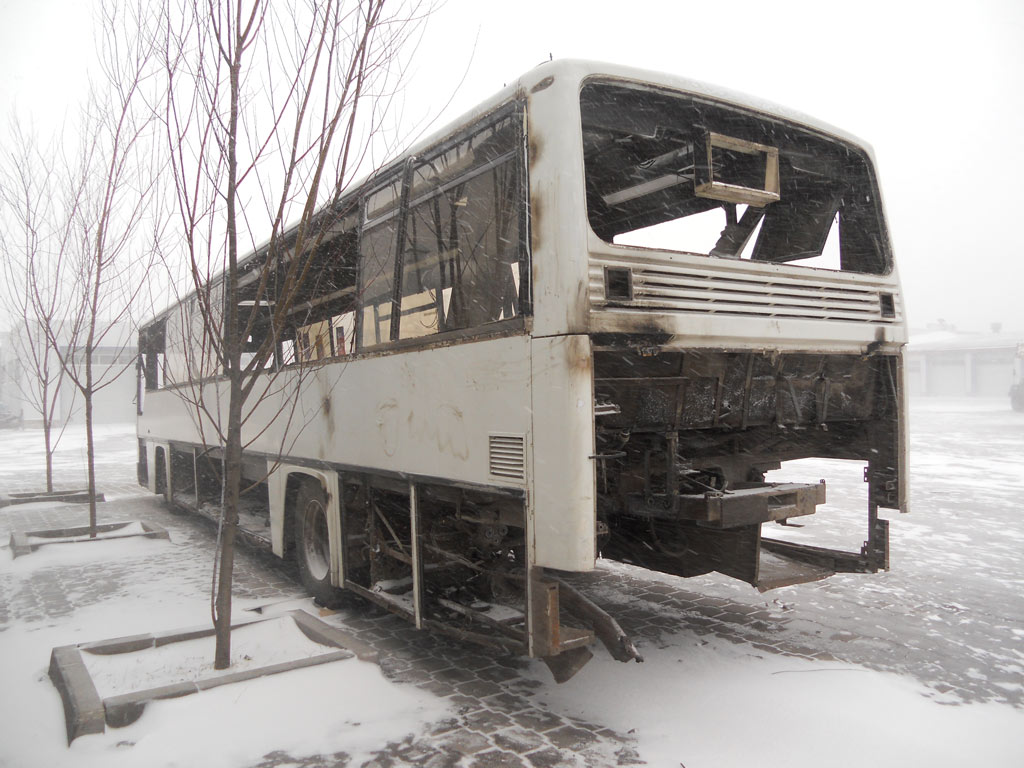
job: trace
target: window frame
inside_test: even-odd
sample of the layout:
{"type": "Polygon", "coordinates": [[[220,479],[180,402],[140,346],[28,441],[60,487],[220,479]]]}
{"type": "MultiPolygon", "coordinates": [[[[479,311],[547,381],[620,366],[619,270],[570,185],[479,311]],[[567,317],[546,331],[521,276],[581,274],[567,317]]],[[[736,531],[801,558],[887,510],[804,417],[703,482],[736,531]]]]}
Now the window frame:
{"type": "MultiPolygon", "coordinates": [[[[267,372],[300,366],[321,365],[328,362],[508,335],[526,332],[527,318],[533,315],[533,300],[529,171],[527,156],[526,102],[512,99],[450,134],[424,151],[397,161],[346,195],[334,208],[356,209],[356,264],[353,302],[351,310],[354,314],[351,339],[344,354],[337,353],[335,346],[333,316],[331,322],[331,356],[312,360],[303,360],[299,348],[298,327],[282,334],[267,372]],[[478,325],[400,339],[402,286],[406,257],[405,237],[408,217],[413,205],[449,190],[455,185],[473,179],[507,162],[515,163],[517,204],[516,208],[519,258],[518,311],[515,316],[478,325]],[[369,225],[379,225],[395,217],[397,221],[393,237],[395,248],[390,302],[392,317],[387,339],[371,345],[362,342],[365,304],[362,286],[366,261],[362,252],[363,239],[369,225]],[[513,148],[457,177],[424,192],[410,202],[413,175],[422,162],[444,154],[459,144],[510,117],[514,122],[516,135],[513,148]],[[398,186],[398,203],[384,215],[368,219],[367,205],[373,195],[396,182],[398,186]],[[293,344],[293,359],[286,361],[284,348],[289,342],[293,344]]],[[[170,325],[181,325],[182,343],[188,341],[193,305],[199,298],[194,291],[149,322],[144,328],[146,334],[159,334],[161,338],[159,356],[151,364],[146,357],[141,367],[157,365],[156,387],[147,391],[176,388],[224,378],[225,374],[218,364],[216,372],[206,371],[202,378],[193,378],[187,364],[184,379],[168,381],[166,342],[170,325]]],[[[224,275],[216,275],[204,290],[217,291],[224,275]]],[[[265,253],[261,248],[242,260],[239,267],[265,253]]],[[[154,383],[142,372],[147,385],[154,383]]],[[[330,215],[326,210],[316,216],[330,215]]]]}
{"type": "Polygon", "coordinates": [[[367,224],[377,224],[388,219],[382,216],[367,221],[365,206],[371,196],[399,178],[401,185],[400,204],[395,212],[389,212],[388,217],[400,215],[396,232],[389,340],[369,345],[362,344],[365,303],[362,295],[358,296],[355,335],[357,340],[355,354],[375,354],[493,336],[509,335],[526,329],[526,317],[532,315],[532,297],[528,167],[526,157],[525,102],[511,101],[502,105],[480,119],[452,134],[426,151],[410,156],[381,174],[365,192],[360,192],[359,261],[357,285],[362,285],[365,262],[362,252],[362,240],[367,224]],[[518,224],[519,277],[518,294],[519,310],[516,316],[474,326],[401,339],[401,316],[402,284],[406,261],[406,237],[408,218],[414,206],[489,171],[507,162],[517,163],[517,194],[521,204],[517,205],[518,224]],[[412,197],[412,182],[417,168],[430,159],[442,155],[466,140],[509,118],[515,120],[516,134],[513,148],[455,178],[412,197]]]}
{"type": "MultiPolygon", "coordinates": [[[[872,278],[885,278],[894,274],[896,265],[876,167],[868,149],[850,140],[791,118],[758,108],[699,93],[643,81],[603,75],[585,77],[580,83],[576,105],[582,129],[584,118],[584,91],[589,87],[603,87],[648,92],[662,98],[689,100],[694,105],[732,112],[752,121],[773,123],[776,127],[797,131],[816,141],[827,143],[858,159],[862,164],[869,187],[870,201],[875,225],[860,233],[864,238],[877,240],[877,255],[882,261],[881,270],[833,268],[801,263],[804,259],[794,258],[784,260],[728,258],[724,260],[750,266],[792,267],[801,271],[823,271],[834,274],[872,278]]],[[[713,253],[704,253],[679,247],[648,246],[614,242],[598,233],[592,220],[588,194],[584,192],[584,213],[589,230],[601,242],[616,249],[650,250],[706,258],[719,258],[713,253]]],[[[580,151],[583,158],[583,182],[586,187],[588,177],[584,133],[580,130],[580,151]]],[[[842,221],[837,235],[842,233],[842,221]]],[[[830,235],[826,231],[822,242],[830,235]]],[[[843,214],[841,205],[837,215],[843,214]]]]}

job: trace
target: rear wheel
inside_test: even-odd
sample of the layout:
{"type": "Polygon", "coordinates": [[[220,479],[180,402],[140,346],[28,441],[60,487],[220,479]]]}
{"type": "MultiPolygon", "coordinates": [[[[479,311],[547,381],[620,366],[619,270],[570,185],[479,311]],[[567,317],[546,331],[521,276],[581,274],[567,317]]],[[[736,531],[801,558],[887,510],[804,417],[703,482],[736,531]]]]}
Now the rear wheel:
{"type": "Polygon", "coordinates": [[[310,480],[303,483],[297,496],[294,520],[294,539],[296,558],[302,584],[318,603],[327,607],[341,607],[346,601],[346,593],[330,583],[330,541],[328,525],[326,495],[318,482],[310,480]]]}

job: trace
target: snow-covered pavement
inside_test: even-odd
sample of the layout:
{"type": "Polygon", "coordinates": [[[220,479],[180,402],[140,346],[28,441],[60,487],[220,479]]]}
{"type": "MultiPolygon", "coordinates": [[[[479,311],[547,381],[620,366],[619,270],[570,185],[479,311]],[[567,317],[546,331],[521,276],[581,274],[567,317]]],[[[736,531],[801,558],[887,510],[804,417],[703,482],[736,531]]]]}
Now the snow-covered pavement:
{"type": "MultiPolygon", "coordinates": [[[[762,594],[719,575],[684,580],[608,563],[578,581],[634,635],[646,660],[643,665],[615,663],[603,651],[569,683],[557,686],[540,663],[503,658],[412,630],[397,619],[368,610],[343,612],[328,618],[380,649],[384,674],[349,661],[151,705],[135,725],[64,745],[61,705],[45,674],[51,646],[200,623],[207,617],[212,528],[173,514],[134,485],[136,447],[131,426],[103,428],[99,443],[103,518],[154,517],[171,532],[171,541],[55,546],[16,561],[0,550],[0,766],[170,765],[279,766],[489,766],[628,765],[704,768],[739,766],[1024,766],[1024,418],[1001,401],[917,401],[911,407],[911,515],[891,514],[891,572],[874,575],[848,575],[762,594]]],[[[864,536],[865,496],[859,466],[843,466],[837,481],[834,463],[810,461],[784,466],[781,475],[798,481],[829,477],[829,504],[804,527],[779,529],[779,535],[857,550],[864,536]]],[[[42,487],[39,432],[0,432],[0,492],[42,487]]],[[[265,556],[239,558],[238,610],[299,595],[290,573],[265,556]]],[[[0,509],[0,542],[13,529],[81,521],[84,506],[50,504],[0,509]]],[[[76,485],[85,474],[80,432],[70,431],[57,454],[60,486],[76,485]]]]}

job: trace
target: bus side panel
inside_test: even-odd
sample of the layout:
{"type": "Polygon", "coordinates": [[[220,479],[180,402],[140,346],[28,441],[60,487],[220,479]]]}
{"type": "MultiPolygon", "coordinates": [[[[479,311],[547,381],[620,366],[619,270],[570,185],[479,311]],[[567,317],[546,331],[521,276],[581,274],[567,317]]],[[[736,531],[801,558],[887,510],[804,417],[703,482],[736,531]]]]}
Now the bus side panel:
{"type": "Polygon", "coordinates": [[[533,491],[530,523],[531,565],[574,571],[590,570],[594,568],[596,527],[595,500],[594,436],[593,359],[589,338],[579,335],[533,339],[533,491]]]}
{"type": "MultiPolygon", "coordinates": [[[[526,443],[529,424],[529,338],[521,335],[347,361],[328,362],[315,367],[285,369],[272,383],[254,388],[254,398],[264,392],[264,397],[246,404],[243,442],[251,452],[363,469],[404,473],[447,480],[524,488],[527,479],[494,475],[489,460],[489,435],[496,433],[520,435],[526,443]]],[[[203,440],[195,424],[195,409],[170,390],[148,393],[146,413],[140,417],[139,437],[201,444],[203,440]]],[[[204,388],[211,413],[216,390],[211,383],[204,388]]],[[[220,387],[220,412],[226,413],[226,388],[220,387]]],[[[215,440],[216,431],[206,429],[207,441],[215,440]]]]}

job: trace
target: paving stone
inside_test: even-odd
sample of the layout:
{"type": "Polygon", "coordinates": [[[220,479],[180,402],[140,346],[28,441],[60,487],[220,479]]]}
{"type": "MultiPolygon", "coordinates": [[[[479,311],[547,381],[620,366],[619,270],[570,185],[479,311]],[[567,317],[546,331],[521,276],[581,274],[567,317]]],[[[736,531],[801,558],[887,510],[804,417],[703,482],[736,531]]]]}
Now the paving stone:
{"type": "Polygon", "coordinates": [[[518,679],[521,675],[521,669],[507,667],[498,665],[494,665],[477,671],[477,676],[485,680],[500,683],[518,679]]]}
{"type": "Polygon", "coordinates": [[[493,682],[482,680],[470,680],[456,685],[456,689],[463,694],[479,698],[490,696],[501,692],[502,688],[493,682]]]}
{"type": "Polygon", "coordinates": [[[527,763],[534,768],[557,768],[568,764],[566,755],[561,751],[553,747],[546,747],[546,748],[529,753],[524,756],[527,763]]]}
{"type": "Polygon", "coordinates": [[[522,759],[514,753],[506,752],[499,750],[491,750],[489,751],[480,753],[474,757],[470,764],[471,768],[524,768],[525,765],[522,759]]]}
{"type": "Polygon", "coordinates": [[[590,730],[567,725],[545,733],[546,737],[557,747],[574,751],[580,751],[598,739],[597,735],[590,730]]]}
{"type": "Polygon", "coordinates": [[[481,709],[476,711],[465,714],[462,720],[466,727],[481,732],[490,733],[511,724],[512,720],[509,716],[502,713],[487,709],[481,709]]]}
{"type": "Polygon", "coordinates": [[[531,706],[528,700],[524,696],[512,694],[499,686],[499,692],[493,695],[489,695],[484,698],[488,706],[510,714],[524,709],[531,706]]]}
{"type": "Polygon", "coordinates": [[[463,755],[471,755],[493,746],[488,738],[483,734],[460,728],[461,729],[445,734],[438,743],[439,748],[463,755]]]}
{"type": "Polygon", "coordinates": [[[429,678],[421,682],[417,683],[418,687],[431,692],[440,697],[448,697],[454,694],[455,690],[451,684],[443,681],[439,681],[432,678],[429,678]]]}
{"type": "Polygon", "coordinates": [[[460,659],[459,663],[462,668],[474,671],[479,673],[479,671],[494,665],[494,660],[489,656],[481,654],[467,653],[460,659]]]}
{"type": "Polygon", "coordinates": [[[418,765],[425,763],[431,757],[439,752],[433,745],[424,740],[419,740],[403,745],[395,750],[395,755],[405,761],[418,765]]]}
{"type": "Polygon", "coordinates": [[[432,736],[439,736],[443,734],[448,733],[460,727],[459,719],[453,717],[444,719],[435,723],[429,728],[428,733],[432,736]]]}
{"type": "Polygon", "coordinates": [[[523,754],[546,746],[548,743],[544,737],[537,733],[520,727],[513,727],[495,733],[492,737],[495,744],[503,749],[519,754],[523,754]]]}
{"type": "Polygon", "coordinates": [[[485,703],[475,697],[459,693],[455,693],[449,697],[449,701],[458,708],[459,712],[463,714],[485,708],[485,703]]]}
{"type": "Polygon", "coordinates": [[[468,670],[452,667],[435,672],[433,676],[437,680],[449,683],[453,685],[457,683],[463,683],[475,679],[474,673],[468,670]]]}
{"type": "Polygon", "coordinates": [[[632,747],[626,746],[619,749],[616,753],[616,764],[620,766],[645,765],[646,764],[640,757],[638,752],[632,747]]]}
{"type": "Polygon", "coordinates": [[[463,760],[463,756],[455,752],[439,751],[427,759],[423,764],[423,768],[456,768],[462,764],[463,760]]]}
{"type": "Polygon", "coordinates": [[[565,725],[565,720],[559,715],[540,709],[534,709],[515,713],[511,715],[512,720],[525,727],[540,732],[545,732],[565,725]]]}

